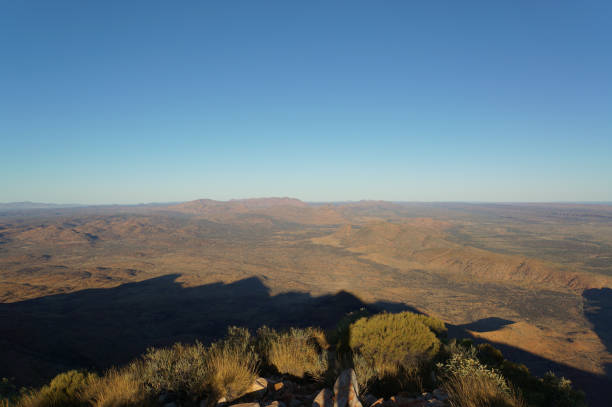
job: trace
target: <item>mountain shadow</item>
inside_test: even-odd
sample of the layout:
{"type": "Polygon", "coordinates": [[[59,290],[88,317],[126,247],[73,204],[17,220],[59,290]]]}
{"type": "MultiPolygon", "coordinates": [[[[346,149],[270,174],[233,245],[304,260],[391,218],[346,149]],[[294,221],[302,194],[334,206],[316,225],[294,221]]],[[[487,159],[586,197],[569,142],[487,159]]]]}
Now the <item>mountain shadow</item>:
{"type": "Polygon", "coordinates": [[[14,377],[17,383],[23,385],[38,385],[46,382],[59,372],[74,368],[103,369],[119,364],[123,364],[143,353],[148,347],[169,345],[176,342],[211,341],[224,335],[228,326],[235,325],[255,329],[265,324],[277,328],[314,325],[326,328],[332,327],[348,312],[367,306],[373,311],[384,310],[392,311],[415,310],[403,304],[379,302],[374,304],[366,304],[353,294],[343,291],[336,294],[314,297],[307,293],[289,292],[272,296],[260,278],[252,277],[228,284],[216,283],[193,287],[184,287],[176,281],[180,274],[172,274],[106,289],[89,289],[67,294],[53,295],[14,303],[0,304],[0,373],[0,377],[14,377]]]}
{"type": "MultiPolygon", "coordinates": [[[[550,371],[558,375],[571,379],[574,387],[585,392],[588,405],[592,407],[608,407],[612,396],[612,382],[609,369],[606,375],[599,375],[550,360],[527,351],[513,346],[476,337],[467,331],[480,332],[486,332],[498,330],[514,322],[512,321],[495,317],[488,317],[467,324],[459,325],[447,324],[449,337],[466,338],[470,339],[477,343],[489,343],[501,351],[506,359],[526,365],[533,374],[541,376],[550,371]]],[[[612,304],[608,303],[606,307],[608,315],[612,304]]],[[[599,322],[609,327],[603,320],[599,322]]]]}
{"type": "MultiPolygon", "coordinates": [[[[589,320],[592,325],[593,329],[598,336],[608,352],[612,352],[612,289],[606,287],[599,289],[588,289],[583,292],[584,306],[584,315],[589,320]]],[[[612,363],[607,363],[604,367],[609,382],[607,387],[608,401],[612,400],[612,363]]]]}

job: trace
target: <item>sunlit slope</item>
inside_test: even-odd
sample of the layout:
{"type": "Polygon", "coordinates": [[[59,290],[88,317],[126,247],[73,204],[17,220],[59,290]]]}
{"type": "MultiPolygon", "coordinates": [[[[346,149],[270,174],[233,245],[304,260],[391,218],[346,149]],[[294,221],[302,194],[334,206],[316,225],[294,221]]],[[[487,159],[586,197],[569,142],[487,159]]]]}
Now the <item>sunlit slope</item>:
{"type": "Polygon", "coordinates": [[[343,248],[375,262],[402,269],[421,269],[448,274],[453,274],[455,278],[477,278],[481,280],[509,282],[529,286],[534,284],[551,288],[567,288],[575,290],[612,286],[612,279],[606,276],[598,275],[592,273],[566,270],[561,265],[551,262],[519,255],[507,255],[456,243],[449,240],[444,230],[451,225],[446,222],[418,218],[399,223],[378,222],[356,227],[348,225],[343,226],[330,235],[312,239],[314,243],[343,248]]]}

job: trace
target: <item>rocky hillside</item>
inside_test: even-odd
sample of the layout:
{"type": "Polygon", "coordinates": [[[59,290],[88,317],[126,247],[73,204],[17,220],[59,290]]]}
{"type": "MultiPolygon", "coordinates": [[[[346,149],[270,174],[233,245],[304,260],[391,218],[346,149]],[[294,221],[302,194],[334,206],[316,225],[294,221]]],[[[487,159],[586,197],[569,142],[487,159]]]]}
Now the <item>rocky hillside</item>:
{"type": "Polygon", "coordinates": [[[461,407],[484,406],[519,407],[585,406],[583,394],[573,389],[570,382],[551,373],[542,378],[531,375],[526,367],[506,360],[499,350],[487,344],[475,346],[469,341],[448,338],[445,324],[441,320],[410,312],[369,314],[364,308],[345,316],[333,330],[325,331],[318,328],[292,329],[279,331],[263,326],[253,335],[248,329],[230,327],[225,338],[206,346],[198,342],[191,345],[176,344],[170,348],[151,349],[128,365],[101,373],[73,370],[59,375],[42,388],[16,390],[7,379],[2,379],[0,390],[3,406],[34,407],[70,406],[79,407],[340,407],[461,407]]]}

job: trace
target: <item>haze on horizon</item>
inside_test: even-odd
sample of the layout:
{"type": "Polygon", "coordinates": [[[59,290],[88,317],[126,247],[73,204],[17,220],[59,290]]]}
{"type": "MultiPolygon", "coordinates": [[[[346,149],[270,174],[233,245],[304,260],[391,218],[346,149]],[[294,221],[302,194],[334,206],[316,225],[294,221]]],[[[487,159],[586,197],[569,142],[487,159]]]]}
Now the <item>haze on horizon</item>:
{"type": "Polygon", "coordinates": [[[127,204],[290,195],[305,201],[387,200],[391,201],[612,202],[612,24],[612,3],[596,1],[574,3],[517,1],[505,4],[491,3],[333,2],[290,3],[278,1],[223,3],[142,1],[89,3],[62,1],[1,2],[0,7],[0,203],[21,201],[93,204],[127,204]]]}

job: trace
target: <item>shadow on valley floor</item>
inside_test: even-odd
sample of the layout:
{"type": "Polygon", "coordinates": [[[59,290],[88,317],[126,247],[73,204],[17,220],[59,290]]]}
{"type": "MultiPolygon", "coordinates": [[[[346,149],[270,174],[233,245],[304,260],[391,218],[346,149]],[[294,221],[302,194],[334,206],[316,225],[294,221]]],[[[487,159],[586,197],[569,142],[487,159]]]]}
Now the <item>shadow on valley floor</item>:
{"type": "MultiPolygon", "coordinates": [[[[116,364],[123,364],[144,352],[147,347],[168,345],[177,342],[210,341],[223,335],[230,324],[255,329],[264,324],[274,327],[302,326],[315,325],[325,328],[333,327],[346,313],[365,306],[373,310],[387,310],[393,312],[407,310],[418,312],[415,308],[399,303],[381,302],[366,304],[353,294],[343,291],[336,294],[314,297],[307,293],[291,292],[273,295],[260,278],[252,277],[228,284],[216,283],[193,287],[184,287],[177,281],[178,273],[107,289],[90,289],[67,294],[54,295],[15,303],[0,304],[0,377],[14,377],[18,385],[40,385],[59,372],[74,368],[84,368],[101,370],[116,364]]],[[[495,344],[508,359],[526,364],[535,373],[540,375],[550,370],[570,378],[587,393],[591,406],[605,406],[612,397],[612,384],[609,379],[553,362],[523,350],[502,344],[495,344]]],[[[589,316],[601,338],[610,350],[610,314],[612,307],[612,289],[600,292],[585,293],[585,298],[593,304],[598,300],[602,307],[589,316]]],[[[449,335],[455,337],[472,337],[466,330],[485,332],[498,329],[514,321],[491,317],[460,326],[449,326],[449,335]]]]}
{"type": "MultiPolygon", "coordinates": [[[[493,317],[481,319],[468,324],[458,325],[447,324],[449,337],[466,338],[472,339],[476,343],[488,342],[501,351],[508,360],[524,364],[529,367],[530,371],[540,377],[551,370],[557,375],[571,379],[575,387],[582,390],[586,393],[588,405],[592,407],[608,407],[612,398],[612,382],[609,369],[606,376],[598,375],[547,359],[519,348],[505,344],[483,340],[472,335],[467,330],[475,332],[488,332],[495,331],[515,322],[514,321],[493,317]]],[[[608,302],[605,306],[609,316],[612,302],[608,302]]],[[[611,320],[607,319],[607,326],[604,321],[599,321],[609,329],[611,320]]],[[[607,301],[611,300],[612,296],[608,296],[607,301]]],[[[604,342],[599,331],[596,331],[604,342]]],[[[610,351],[610,341],[607,345],[610,351]]]]}
{"type": "Polygon", "coordinates": [[[468,330],[476,332],[489,332],[498,330],[502,328],[507,325],[513,324],[515,321],[494,317],[488,317],[475,321],[471,323],[459,326],[463,331],[468,330]]]}
{"type": "MultiPolygon", "coordinates": [[[[603,288],[599,289],[588,289],[583,292],[584,304],[584,314],[591,323],[595,332],[599,337],[608,352],[612,353],[612,289],[608,288],[603,288]]],[[[612,362],[605,365],[606,376],[612,381],[612,362]]],[[[610,389],[608,401],[612,400],[612,389],[610,389]]],[[[608,385],[612,388],[612,382],[608,385]]]]}
{"type": "MultiPolygon", "coordinates": [[[[342,291],[336,294],[313,297],[308,293],[290,292],[272,296],[260,278],[252,277],[228,284],[216,283],[193,287],[184,287],[177,281],[178,273],[134,283],[128,283],[111,289],[89,289],[67,294],[54,295],[15,303],[0,304],[0,373],[0,377],[14,377],[19,385],[36,385],[46,382],[57,373],[72,368],[104,369],[114,364],[123,364],[144,352],[147,347],[168,345],[177,342],[209,341],[224,335],[228,326],[235,325],[255,329],[263,325],[278,327],[318,325],[324,328],[333,326],[347,313],[367,305],[355,295],[342,291]]],[[[412,309],[404,304],[380,302],[366,306],[375,310],[387,310],[393,312],[412,309]]]]}

